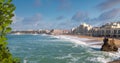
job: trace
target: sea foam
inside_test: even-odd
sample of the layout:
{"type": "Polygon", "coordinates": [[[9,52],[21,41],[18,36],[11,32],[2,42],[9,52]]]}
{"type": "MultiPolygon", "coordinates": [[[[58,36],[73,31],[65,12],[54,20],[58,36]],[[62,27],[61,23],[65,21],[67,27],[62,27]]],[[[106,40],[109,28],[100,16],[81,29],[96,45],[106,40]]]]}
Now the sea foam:
{"type": "MultiPolygon", "coordinates": [[[[77,45],[83,45],[91,48],[92,50],[92,48],[97,49],[99,49],[100,51],[101,45],[90,45],[93,44],[99,44],[102,42],[92,42],[88,43],[84,41],[89,40],[91,39],[84,38],[80,38],[71,36],[59,35],[56,36],[52,35],[52,37],[60,39],[67,40],[71,42],[77,44],[73,47],[77,47],[77,45]]],[[[106,62],[112,61],[118,59],[120,59],[119,55],[120,57],[120,50],[119,48],[118,52],[100,52],[105,54],[104,55],[109,56],[109,58],[102,57],[102,56],[96,58],[88,59],[91,61],[99,61],[103,63],[108,63],[106,62]]]]}
{"type": "Polygon", "coordinates": [[[57,36],[52,36],[55,38],[66,40],[67,40],[73,43],[80,44],[87,45],[89,44],[85,44],[87,43],[80,41],[83,40],[89,40],[87,39],[80,39],[76,37],[68,36],[61,35],[57,36]]]}

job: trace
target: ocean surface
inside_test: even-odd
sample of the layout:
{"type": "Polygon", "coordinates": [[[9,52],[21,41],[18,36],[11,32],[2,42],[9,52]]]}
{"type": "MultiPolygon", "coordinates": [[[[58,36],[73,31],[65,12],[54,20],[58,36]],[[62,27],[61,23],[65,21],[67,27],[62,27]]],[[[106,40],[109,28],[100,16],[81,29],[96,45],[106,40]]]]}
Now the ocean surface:
{"type": "Polygon", "coordinates": [[[100,48],[96,46],[97,47],[90,47],[87,43],[86,45],[83,41],[88,39],[86,39],[74,38],[66,36],[52,36],[43,34],[41,35],[33,35],[28,34],[24,35],[10,35],[6,36],[8,37],[8,42],[9,42],[8,46],[10,50],[14,57],[19,57],[22,63],[105,63],[109,61],[111,61],[115,59],[119,59],[120,54],[119,52],[115,53],[102,52],[98,50],[100,49],[100,48]]]}

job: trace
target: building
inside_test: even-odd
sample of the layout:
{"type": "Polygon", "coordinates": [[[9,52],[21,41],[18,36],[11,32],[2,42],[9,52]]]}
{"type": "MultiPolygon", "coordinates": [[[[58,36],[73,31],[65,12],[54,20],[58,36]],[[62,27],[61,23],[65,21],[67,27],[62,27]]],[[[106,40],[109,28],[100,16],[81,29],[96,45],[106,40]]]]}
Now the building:
{"type": "Polygon", "coordinates": [[[70,32],[67,30],[62,30],[58,29],[54,29],[50,31],[52,32],[49,34],[56,35],[67,34],[70,32]]]}
{"type": "MultiPolygon", "coordinates": [[[[103,25],[99,28],[97,32],[98,34],[96,35],[101,36],[116,37],[119,37],[120,35],[120,22],[111,22],[113,23],[108,23],[104,25],[103,25]]],[[[94,32],[93,31],[93,33],[94,33],[94,32]]]]}
{"type": "Polygon", "coordinates": [[[86,35],[90,35],[90,31],[92,28],[92,26],[88,24],[84,23],[82,24],[81,25],[77,27],[72,29],[74,35],[75,34],[79,34],[86,35]]]}
{"type": "Polygon", "coordinates": [[[90,25],[84,23],[80,25],[80,26],[72,29],[72,32],[75,34],[87,35],[92,36],[102,36],[115,37],[120,37],[120,22],[113,22],[109,23],[106,23],[106,24],[99,27],[93,27],[90,25]]]}

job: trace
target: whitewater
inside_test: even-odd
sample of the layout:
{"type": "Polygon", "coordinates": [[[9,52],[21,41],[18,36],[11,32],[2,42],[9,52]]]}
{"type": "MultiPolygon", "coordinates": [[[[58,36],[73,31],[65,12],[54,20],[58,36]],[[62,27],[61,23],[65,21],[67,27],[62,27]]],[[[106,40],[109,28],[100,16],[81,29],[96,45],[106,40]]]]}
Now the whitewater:
{"type": "MultiPolygon", "coordinates": [[[[68,40],[71,42],[76,44],[76,45],[72,47],[77,47],[78,45],[82,45],[84,47],[90,47],[92,49],[96,50],[100,52],[101,45],[91,45],[94,44],[98,44],[102,42],[90,42],[88,43],[84,41],[91,40],[93,39],[84,38],[80,38],[66,35],[55,35],[57,36],[53,35],[52,36],[59,39],[68,40]]],[[[102,51],[103,54],[107,56],[107,55],[111,57],[110,58],[106,58],[102,57],[102,56],[90,59],[92,61],[99,61],[103,63],[106,63],[111,61],[120,59],[120,47],[118,51],[119,52],[104,52],[102,51]]]]}
{"type": "Polygon", "coordinates": [[[88,40],[92,40],[90,39],[84,38],[72,37],[74,36],[57,35],[58,36],[52,35],[40,34],[36,35],[32,34],[24,34],[22,35],[10,35],[6,36],[8,37],[8,42],[9,42],[8,46],[10,49],[10,50],[14,57],[19,57],[22,63],[107,63],[107,62],[115,60],[120,58],[119,55],[120,57],[120,50],[117,52],[106,52],[100,51],[101,46],[97,45],[90,45],[92,44],[96,44],[101,42],[90,42],[88,43],[84,41],[88,40]]]}

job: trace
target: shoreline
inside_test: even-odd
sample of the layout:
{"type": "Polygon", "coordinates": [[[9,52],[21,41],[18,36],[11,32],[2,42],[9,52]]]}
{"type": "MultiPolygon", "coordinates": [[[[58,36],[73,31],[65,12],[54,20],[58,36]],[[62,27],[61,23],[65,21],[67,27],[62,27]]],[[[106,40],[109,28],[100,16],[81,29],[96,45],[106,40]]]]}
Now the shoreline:
{"type": "MultiPolygon", "coordinates": [[[[68,40],[73,42],[71,43],[75,43],[79,45],[79,44],[82,45],[92,48],[93,50],[100,51],[100,49],[103,43],[103,41],[102,41],[104,37],[99,37],[101,38],[97,37],[84,36],[78,35],[51,35],[59,39],[63,39],[68,40]]],[[[107,53],[111,58],[111,60],[106,60],[105,63],[112,63],[116,62],[116,61],[119,57],[120,53],[119,55],[120,52],[120,48],[118,52],[104,52],[107,53]]],[[[117,42],[116,38],[115,41],[117,42]]],[[[119,60],[118,59],[118,61],[119,61],[119,60]]]]}
{"type": "MultiPolygon", "coordinates": [[[[104,37],[95,37],[91,36],[79,35],[67,34],[55,34],[57,35],[52,34],[55,36],[59,35],[70,36],[79,38],[88,39],[90,40],[86,40],[83,42],[88,43],[94,43],[91,45],[98,45],[102,46],[104,37]],[[97,43],[98,42],[100,43],[97,43]]],[[[115,44],[119,49],[120,47],[120,39],[114,39],[115,40],[115,44]]],[[[23,34],[13,34],[14,35],[25,35],[23,34]]],[[[31,34],[32,35],[39,35],[39,34],[31,34]]],[[[50,34],[46,34],[45,35],[49,35],[50,34]]],[[[43,35],[45,34],[40,34],[41,35],[43,35]]],[[[108,39],[111,40],[111,38],[108,39]]],[[[12,35],[12,34],[11,34],[11,35],[12,35]]]]}
{"type": "MultiPolygon", "coordinates": [[[[95,42],[101,42],[101,43],[99,43],[98,44],[96,43],[96,44],[92,44],[92,45],[101,45],[102,46],[104,37],[92,37],[92,36],[85,36],[85,35],[71,35],[69,34],[69,35],[65,35],[65,36],[72,36],[72,37],[77,37],[77,38],[85,38],[90,40],[83,41],[87,43],[95,43],[95,42]]],[[[117,47],[120,48],[120,40],[119,39],[114,39],[116,41],[114,42],[117,47]]],[[[109,38],[110,41],[112,38],[109,38]]],[[[63,34],[64,35],[64,34],[63,34]]]]}
{"type": "Polygon", "coordinates": [[[55,37],[55,38],[62,39],[63,39],[71,41],[72,43],[84,45],[95,49],[98,50],[99,48],[99,51],[101,47],[103,43],[103,42],[99,40],[91,38],[91,37],[80,36],[76,35],[51,35],[55,37]]]}
{"type": "MultiPolygon", "coordinates": [[[[86,43],[94,43],[90,45],[90,48],[91,46],[95,46],[95,49],[96,47],[100,46],[99,48],[101,48],[102,45],[103,45],[103,39],[104,39],[104,37],[91,37],[91,36],[83,36],[83,35],[64,35],[64,36],[72,36],[72,37],[77,37],[77,38],[86,38],[86,39],[90,39],[83,42],[86,42],[86,43]],[[100,43],[97,43],[97,42],[100,42],[100,43]],[[96,44],[95,44],[96,43],[96,44]]],[[[116,41],[114,42],[117,47],[120,48],[120,40],[119,39],[114,39],[116,41]]],[[[120,60],[113,60],[113,61],[109,61],[107,63],[120,63],[120,60]]],[[[108,39],[111,40],[111,38],[108,39]]],[[[117,52],[119,54],[119,51],[117,52]]],[[[117,55],[116,53],[115,55],[117,55]]],[[[94,48],[94,47],[93,47],[94,48]]],[[[120,49],[119,50],[120,50],[120,49]]],[[[113,53],[114,54],[114,53],[113,53]]]]}

